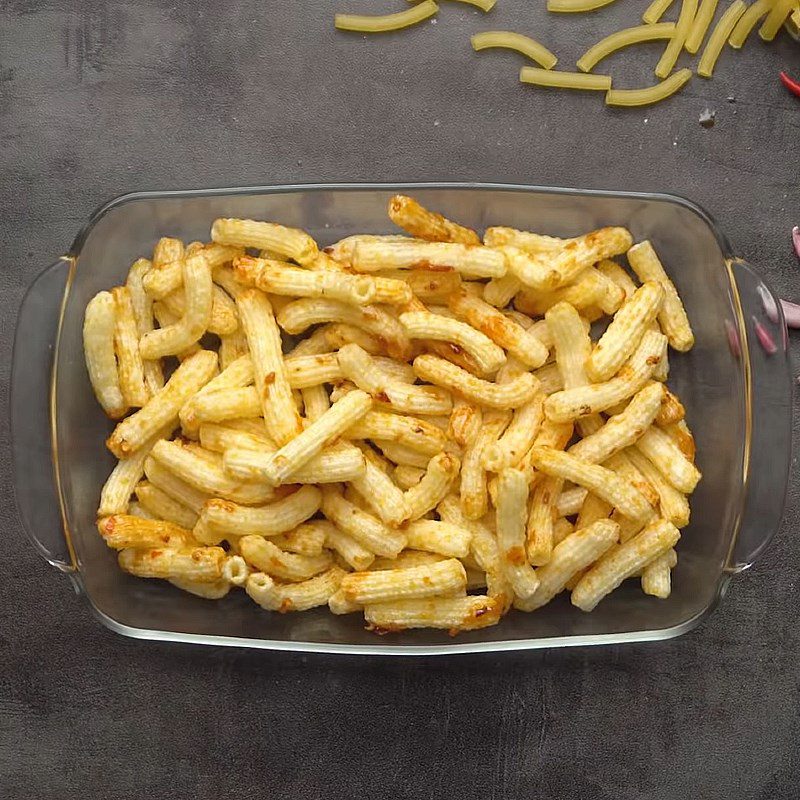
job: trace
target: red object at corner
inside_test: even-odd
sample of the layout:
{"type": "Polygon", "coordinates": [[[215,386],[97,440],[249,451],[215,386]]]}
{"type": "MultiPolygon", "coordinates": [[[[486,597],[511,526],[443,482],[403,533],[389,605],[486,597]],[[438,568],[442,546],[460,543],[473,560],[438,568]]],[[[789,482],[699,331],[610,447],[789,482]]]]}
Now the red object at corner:
{"type": "Polygon", "coordinates": [[[785,72],[782,71],[779,76],[782,83],[791,93],[800,98],[800,83],[792,78],[785,72]]]}

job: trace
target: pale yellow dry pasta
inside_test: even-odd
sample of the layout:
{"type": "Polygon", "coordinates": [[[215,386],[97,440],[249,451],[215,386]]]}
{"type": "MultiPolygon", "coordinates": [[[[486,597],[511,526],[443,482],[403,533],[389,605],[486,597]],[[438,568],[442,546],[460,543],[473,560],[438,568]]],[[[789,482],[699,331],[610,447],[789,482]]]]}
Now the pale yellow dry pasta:
{"type": "Polygon", "coordinates": [[[547,417],[558,422],[564,422],[598,413],[633,395],[651,378],[665,351],[667,342],[666,337],[654,331],[646,331],[636,351],[615,377],[603,383],[576,387],[555,392],[549,396],[545,402],[545,412],[547,417]]]}
{"type": "Polygon", "coordinates": [[[674,546],[680,538],[680,533],[672,524],[665,520],[657,520],[625,543],[611,549],[581,578],[571,595],[572,604],[584,611],[592,611],[602,598],[614,590],[624,580],[637,572],[648,563],[674,546]]]}
{"type": "Polygon", "coordinates": [[[540,391],[548,396],[564,389],[563,382],[557,363],[551,363],[533,372],[534,376],[540,383],[540,391]]]}
{"type": "Polygon", "coordinates": [[[559,517],[556,521],[553,527],[553,543],[555,547],[557,545],[577,529],[569,520],[563,517],[559,517]]]}
{"type": "Polygon", "coordinates": [[[585,365],[589,379],[597,383],[610,379],[632,355],[641,341],[644,334],[661,309],[664,296],[663,286],[655,281],[646,281],[621,307],[595,346],[585,365]]]}
{"type": "Polygon", "coordinates": [[[153,250],[152,259],[153,266],[157,269],[162,269],[168,265],[183,258],[186,252],[182,241],[176,238],[166,237],[161,237],[156,244],[153,250]]]}
{"type": "Polygon", "coordinates": [[[712,76],[716,63],[729,37],[732,33],[736,24],[743,14],[747,7],[743,0],[735,0],[726,10],[715,26],[701,55],[697,70],[699,76],[708,78],[712,76]]]}
{"type": "Polygon", "coordinates": [[[315,556],[308,556],[284,552],[271,541],[259,535],[243,535],[238,542],[241,554],[244,560],[258,571],[286,581],[295,582],[307,580],[330,568],[332,564],[331,556],[325,553],[315,556]]]}
{"type": "MultiPolygon", "coordinates": [[[[375,281],[388,280],[397,280],[407,285],[413,296],[422,301],[433,303],[446,303],[449,296],[461,289],[461,279],[459,273],[454,270],[438,271],[433,271],[421,269],[413,270],[387,270],[376,273],[375,281]]],[[[410,297],[403,302],[410,302],[410,297]]]]}
{"type": "Polygon", "coordinates": [[[145,333],[140,340],[140,351],[143,358],[152,359],[179,353],[198,341],[208,328],[211,317],[213,286],[210,265],[203,250],[183,260],[182,265],[183,284],[185,296],[185,313],[172,325],[145,333]]]}
{"type": "Polygon", "coordinates": [[[568,581],[576,574],[590,566],[617,542],[619,534],[619,525],[609,520],[599,520],[586,527],[571,533],[554,548],[549,562],[537,570],[539,585],[536,591],[529,599],[515,603],[516,607],[524,611],[532,611],[545,605],[564,589],[568,581]]]}
{"type": "Polygon", "coordinates": [[[197,544],[192,537],[191,531],[173,523],[159,519],[144,519],[133,515],[117,514],[100,518],[97,523],[98,531],[108,547],[119,550],[127,548],[141,549],[148,548],[167,548],[178,549],[197,544]]]}
{"type": "Polygon", "coordinates": [[[671,73],[684,46],[691,29],[697,10],[698,0],[681,0],[681,8],[674,33],[663,53],[655,69],[656,76],[663,80],[671,73]]]}
{"type": "Polygon", "coordinates": [[[549,331],[552,335],[557,367],[562,379],[562,385],[567,390],[586,385],[588,381],[585,371],[585,364],[591,352],[591,341],[575,308],[569,304],[561,302],[548,309],[545,315],[549,331]]]}
{"type": "Polygon", "coordinates": [[[652,423],[660,408],[664,392],[662,384],[655,382],[647,386],[635,395],[624,411],[617,415],[610,417],[604,426],[596,432],[584,438],[569,449],[569,453],[589,463],[601,463],[614,454],[633,444],[642,436],[652,423]]]}
{"type": "Polygon", "coordinates": [[[571,488],[563,490],[559,496],[556,505],[556,510],[559,517],[570,516],[579,513],[583,504],[587,497],[589,491],[584,488],[579,486],[575,486],[571,488]]]}
{"type": "Polygon", "coordinates": [[[419,628],[438,628],[454,632],[480,629],[497,624],[504,610],[502,601],[496,597],[475,595],[462,597],[405,600],[388,603],[368,604],[364,609],[364,616],[371,629],[381,633],[419,628]]]}
{"type": "Polygon", "coordinates": [[[479,406],[457,398],[454,401],[453,410],[449,418],[446,434],[449,439],[462,447],[466,447],[478,434],[482,421],[482,414],[479,406]]]}
{"type": "Polygon", "coordinates": [[[349,566],[358,571],[362,571],[370,567],[376,556],[355,539],[339,530],[336,526],[325,519],[314,524],[325,525],[325,540],[326,546],[336,552],[349,566]]]}
{"type": "Polygon", "coordinates": [[[740,49],[744,44],[748,36],[759,20],[767,14],[774,5],[774,0],[755,0],[755,2],[751,3],[739,19],[729,38],[729,42],[730,46],[736,49],[740,49]]]}
{"type": "Polygon", "coordinates": [[[226,581],[233,586],[244,586],[251,571],[244,559],[239,555],[228,555],[222,568],[222,580],[226,581]]]}
{"type": "Polygon", "coordinates": [[[248,576],[245,586],[246,593],[260,606],[266,610],[275,611],[282,613],[303,611],[327,604],[328,600],[337,590],[346,572],[335,565],[325,572],[301,583],[279,584],[264,573],[253,573],[248,576]]]}
{"type": "Polygon", "coordinates": [[[494,226],[486,229],[484,235],[484,244],[491,247],[512,246],[533,254],[552,253],[562,248],[569,240],[502,226],[494,226]]]}
{"type": "MultiPolygon", "coordinates": [[[[212,295],[211,312],[207,328],[208,332],[218,335],[228,335],[234,333],[239,327],[238,317],[233,300],[218,286],[212,284],[212,295]]],[[[184,316],[186,309],[185,294],[182,287],[162,298],[162,303],[174,314],[179,318],[184,316]]]]}
{"type": "Polygon", "coordinates": [[[398,30],[418,23],[436,14],[439,5],[433,0],[424,0],[416,5],[404,11],[383,15],[370,15],[336,14],[334,18],[335,27],[341,30],[369,33],[374,33],[398,30]]]}
{"type": "Polygon", "coordinates": [[[690,517],[690,507],[687,497],[676,489],[665,479],[661,473],[637,448],[630,448],[624,452],[627,457],[653,487],[658,495],[660,516],[667,519],[680,529],[688,525],[690,517]]]}
{"type": "Polygon", "coordinates": [[[346,431],[345,437],[355,439],[380,439],[384,441],[393,441],[429,456],[435,455],[445,448],[445,437],[441,430],[431,423],[415,417],[370,410],[364,417],[346,431]]]}
{"type": "MultiPolygon", "coordinates": [[[[183,280],[183,266],[185,258],[181,257],[159,268],[150,270],[143,278],[143,285],[148,294],[154,299],[159,300],[181,287],[183,280]]],[[[186,258],[202,255],[206,260],[212,270],[220,267],[242,253],[241,248],[228,247],[216,244],[211,244],[186,253],[186,258]]]]}
{"type": "MultiPolygon", "coordinates": [[[[152,299],[144,289],[143,281],[144,277],[151,269],[151,262],[146,259],[138,259],[130,268],[126,281],[126,286],[130,295],[131,302],[136,323],[137,341],[147,332],[154,329],[154,321],[152,309],[152,299]]],[[[162,388],[164,384],[164,378],[160,360],[143,360],[144,381],[151,396],[162,388]]]]}
{"type": "Polygon", "coordinates": [[[695,54],[698,52],[713,19],[716,11],[719,0],[700,0],[699,7],[686,40],[685,47],[688,53],[695,54]]]}
{"type": "Polygon", "coordinates": [[[192,424],[201,425],[207,423],[219,423],[242,418],[248,418],[260,415],[262,411],[262,405],[259,400],[257,391],[253,386],[248,387],[223,389],[196,397],[191,400],[192,414],[192,424]]]}
{"type": "Polygon", "coordinates": [[[122,394],[114,347],[116,323],[115,301],[111,293],[103,291],[94,296],[87,305],[84,318],[83,333],[84,351],[88,374],[97,400],[107,415],[113,419],[121,418],[128,410],[122,394]]]}
{"type": "Polygon", "coordinates": [[[147,457],[144,463],[144,472],[148,481],[181,504],[189,508],[198,515],[207,500],[211,499],[209,494],[202,492],[182,480],[166,467],[151,457],[147,457]]]}
{"type": "Polygon", "coordinates": [[[532,456],[532,461],[535,467],[549,475],[566,479],[584,487],[619,510],[626,516],[634,520],[646,521],[653,515],[653,510],[646,498],[631,484],[620,477],[611,470],[603,466],[587,464],[574,456],[551,448],[535,447],[532,456]]]}
{"type": "Polygon", "coordinates": [[[260,399],[268,432],[277,445],[282,445],[290,441],[302,431],[302,424],[293,400],[286,367],[283,359],[280,334],[269,302],[263,293],[255,289],[249,289],[236,299],[242,325],[246,334],[251,355],[256,388],[260,399]]]}
{"type": "Polygon", "coordinates": [[[466,588],[466,575],[463,565],[456,559],[448,559],[433,564],[399,569],[375,570],[347,574],[342,580],[340,590],[347,603],[362,605],[372,603],[462,594],[466,588]]]}
{"type": "Polygon", "coordinates": [[[337,402],[319,419],[312,423],[290,441],[274,453],[269,461],[264,462],[260,471],[260,477],[271,485],[279,485],[285,482],[324,448],[365,415],[372,407],[372,399],[366,392],[354,391],[347,395],[337,402]]]}
{"type": "Polygon", "coordinates": [[[557,423],[545,418],[535,439],[533,446],[524,456],[517,468],[524,471],[531,477],[533,476],[532,457],[536,447],[549,447],[559,450],[563,450],[573,435],[574,427],[573,422],[557,423]]]}
{"type": "MultiPolygon", "coordinates": [[[[165,306],[163,302],[159,301],[153,304],[153,313],[161,329],[179,324],[179,318],[175,315],[165,306]]],[[[200,351],[201,347],[196,341],[188,347],[183,349],[174,355],[178,360],[182,361],[200,351]]]]}
{"type": "MultiPolygon", "coordinates": [[[[349,442],[338,441],[316,455],[303,466],[293,472],[286,482],[300,484],[333,483],[353,480],[363,475],[365,467],[363,454],[349,442]]],[[[224,451],[223,463],[226,473],[244,480],[263,481],[264,469],[273,464],[274,448],[269,445],[254,446],[251,442],[244,448],[235,446],[224,451]]]]}
{"type": "Polygon", "coordinates": [[[338,351],[338,359],[343,375],[353,381],[359,389],[367,392],[380,402],[388,403],[393,410],[407,414],[446,415],[450,413],[452,408],[452,400],[449,393],[437,387],[409,384],[393,379],[376,367],[373,358],[364,350],[355,344],[347,344],[338,351]]]}
{"type": "Polygon", "coordinates": [[[551,69],[557,64],[557,57],[539,42],[527,36],[511,31],[487,31],[471,36],[471,43],[474,50],[479,51],[490,48],[504,48],[513,50],[522,54],[534,61],[545,69],[551,69]]]}
{"type": "Polygon", "coordinates": [[[657,23],[661,18],[674,0],[653,0],[642,15],[642,19],[645,24],[652,25],[657,23]]]}
{"type": "Polygon", "coordinates": [[[516,275],[510,272],[500,278],[495,278],[490,280],[486,285],[484,289],[482,299],[489,304],[496,308],[503,309],[510,303],[513,298],[523,287],[522,283],[516,275]]]}
{"type": "Polygon", "coordinates": [[[419,520],[409,524],[406,530],[409,547],[419,550],[427,551],[455,558],[465,558],[469,552],[472,535],[469,531],[446,522],[430,520],[419,520]]]}
{"type": "Polygon", "coordinates": [[[448,307],[461,319],[468,323],[529,368],[535,368],[541,366],[547,358],[547,349],[532,331],[527,330],[481,299],[462,292],[449,297],[448,307]]]}
{"type": "Polygon", "coordinates": [[[197,522],[198,516],[194,511],[175,500],[156,486],[147,482],[140,482],[136,487],[136,493],[139,504],[156,517],[175,524],[185,529],[191,530],[197,522]]]}
{"type": "Polygon", "coordinates": [[[685,418],[685,409],[679,398],[664,385],[663,397],[661,406],[655,418],[654,422],[661,427],[665,427],[678,422],[685,418]]]}
{"type": "Polygon", "coordinates": [[[767,41],[772,41],[787,19],[797,7],[797,0],[776,0],[759,30],[759,35],[762,40],[767,41]]]}
{"type": "Polygon", "coordinates": [[[358,306],[374,302],[376,293],[374,280],[366,276],[355,276],[342,272],[327,270],[311,270],[299,268],[283,262],[258,259],[246,256],[236,259],[234,266],[238,280],[242,283],[251,285],[269,293],[294,297],[327,297],[358,306]]]}
{"type": "Polygon", "coordinates": [[[225,500],[215,499],[207,501],[201,513],[201,519],[205,524],[218,532],[240,536],[251,534],[262,536],[284,533],[293,529],[314,515],[319,509],[321,502],[321,493],[316,486],[303,486],[294,493],[263,507],[249,507],[225,500]]]}
{"type": "Polygon", "coordinates": [[[303,265],[308,265],[317,257],[318,249],[314,240],[303,231],[274,223],[241,219],[227,219],[219,218],[212,223],[211,234],[213,241],[224,245],[272,250],[303,265]]]}
{"type": "Polygon", "coordinates": [[[528,490],[528,479],[522,471],[511,468],[507,468],[500,473],[498,481],[497,502],[497,540],[502,571],[512,587],[516,597],[523,600],[532,596],[538,587],[538,579],[535,572],[528,562],[526,551],[526,532],[528,490]]]}
{"type": "Polygon", "coordinates": [[[516,408],[523,405],[533,399],[539,387],[538,381],[529,373],[524,373],[505,384],[498,384],[480,379],[463,369],[439,357],[430,355],[420,355],[413,362],[415,371],[419,378],[456,393],[470,401],[493,409],[516,408]]]}
{"type": "Polygon", "coordinates": [[[413,521],[421,518],[429,511],[436,507],[449,492],[451,486],[459,473],[460,463],[457,458],[447,453],[441,453],[430,459],[425,474],[420,481],[405,492],[404,501],[406,509],[405,519],[413,521]]]}
{"type": "Polygon", "coordinates": [[[179,579],[210,583],[220,580],[222,576],[222,569],[226,556],[225,550],[218,547],[186,547],[179,549],[124,549],[119,552],[118,563],[123,570],[139,577],[154,578],[179,579]]]}
{"type": "Polygon", "coordinates": [[[393,441],[375,438],[371,440],[382,452],[385,457],[391,462],[397,465],[403,465],[417,468],[425,470],[430,460],[430,456],[393,441]]]}
{"type": "Polygon", "coordinates": [[[240,283],[237,278],[234,270],[232,266],[217,266],[213,269],[212,276],[213,282],[225,291],[234,301],[247,287],[240,283]]]}
{"type": "Polygon", "coordinates": [[[667,552],[652,560],[642,569],[641,582],[642,589],[645,594],[663,599],[669,598],[671,591],[671,570],[677,563],[677,553],[671,547],[667,552]]]}
{"type": "Polygon", "coordinates": [[[201,492],[238,503],[253,505],[268,502],[274,498],[275,493],[272,487],[261,484],[243,482],[230,477],[223,471],[222,460],[217,454],[211,453],[206,456],[200,455],[180,443],[161,440],[154,445],[151,456],[183,481],[201,492]]]}
{"type": "MultiPolygon", "coordinates": [[[[611,88],[611,77],[606,75],[586,74],[574,72],[563,72],[535,67],[521,67],[519,75],[520,82],[544,87],[565,88],[580,90],[593,90],[606,91],[611,88]]],[[[555,2],[563,2],[563,0],[548,0],[548,7],[555,2]]]]}
{"type": "Polygon", "coordinates": [[[118,424],[107,441],[107,446],[118,458],[122,458],[136,450],[161,429],[172,422],[177,422],[179,411],[186,401],[213,377],[217,367],[217,356],[215,352],[202,350],[184,361],[173,374],[162,390],[147,402],[144,407],[118,424]]]}
{"type": "Polygon", "coordinates": [[[353,249],[352,266],[357,272],[374,272],[387,269],[439,268],[444,267],[453,268],[463,276],[474,278],[487,278],[500,277],[506,273],[506,260],[501,252],[481,245],[468,245],[457,243],[429,242],[409,239],[400,241],[358,241],[353,249]]]}
{"type": "Polygon", "coordinates": [[[392,476],[395,483],[401,490],[406,490],[417,484],[425,473],[424,469],[403,464],[399,464],[393,469],[392,476]]]}
{"type": "Polygon", "coordinates": [[[309,556],[316,556],[321,554],[325,546],[328,522],[323,520],[312,520],[298,526],[293,530],[286,533],[268,537],[274,544],[284,551],[309,556]]]}
{"type": "Polygon", "coordinates": [[[302,395],[305,419],[313,422],[320,418],[331,406],[329,395],[327,390],[323,385],[318,385],[305,388],[300,391],[302,395]]]}
{"type": "MultiPolygon", "coordinates": [[[[278,325],[289,334],[300,334],[312,325],[328,322],[338,322],[360,328],[377,338],[378,342],[384,342],[390,355],[401,360],[407,360],[411,353],[411,345],[399,322],[389,314],[376,306],[356,306],[325,298],[305,298],[288,303],[277,315],[278,325]]],[[[334,347],[338,346],[329,340],[334,347]]]]}
{"type": "Polygon", "coordinates": [[[547,0],[547,10],[551,12],[568,13],[579,13],[592,11],[610,4],[615,0],[547,0]]]}
{"type": "Polygon", "coordinates": [[[486,471],[482,461],[485,450],[495,443],[508,425],[511,417],[510,412],[496,410],[483,413],[477,433],[466,444],[463,455],[460,486],[461,503],[465,516],[472,520],[479,520],[487,513],[489,504],[486,471]]]}
{"type": "Polygon", "coordinates": [[[633,295],[637,288],[635,283],[625,270],[616,262],[610,259],[603,259],[597,266],[597,270],[614,282],[623,292],[624,296],[623,300],[627,299],[633,295]]]}
{"type": "Polygon", "coordinates": [[[132,516],[138,517],[142,519],[151,520],[156,520],[157,518],[145,509],[136,501],[129,501],[127,513],[132,516]]]}
{"type": "Polygon", "coordinates": [[[676,443],[667,433],[656,427],[650,427],[637,442],[636,446],[658,469],[671,485],[685,494],[689,494],[693,491],[700,479],[701,475],[698,469],[684,455],[676,443]]]}
{"type": "Polygon", "coordinates": [[[507,466],[517,466],[533,444],[541,426],[544,416],[543,407],[544,397],[543,393],[538,393],[530,402],[516,409],[511,421],[496,443],[484,446],[481,458],[483,468],[492,472],[499,472],[507,466]]]}
{"type": "Polygon", "coordinates": [[[375,554],[394,558],[405,546],[406,540],[404,533],[391,529],[375,517],[359,509],[343,497],[340,488],[326,485],[323,489],[322,511],[325,516],[344,533],[355,539],[358,543],[375,554]]]}
{"type": "Polygon", "coordinates": [[[396,528],[407,516],[407,509],[403,492],[380,466],[380,457],[370,448],[365,445],[362,449],[365,459],[365,466],[364,473],[360,476],[351,480],[350,484],[364,499],[371,510],[386,524],[396,528]]]}
{"type": "Polygon", "coordinates": [[[356,234],[344,238],[331,245],[324,248],[324,252],[336,261],[346,267],[352,268],[352,260],[354,251],[357,244],[361,242],[403,242],[414,241],[407,236],[400,234],[381,235],[363,234],[356,234]]]}
{"type": "Polygon", "coordinates": [[[529,563],[534,566],[540,566],[549,562],[554,544],[554,526],[556,518],[556,505],[564,483],[563,478],[551,476],[544,476],[535,484],[527,520],[526,533],[526,552],[529,563]]]}
{"type": "Polygon", "coordinates": [[[657,506],[659,499],[658,493],[648,480],[642,473],[632,462],[628,456],[629,450],[624,453],[620,452],[615,454],[606,460],[603,466],[611,470],[635,487],[647,500],[653,507],[657,506]]]}
{"type": "MultiPolygon", "coordinates": [[[[171,578],[167,579],[170,584],[183,591],[204,599],[213,600],[218,600],[224,598],[229,593],[232,586],[231,582],[224,577],[219,580],[211,582],[203,582],[179,578],[171,578]]],[[[225,572],[225,564],[222,571],[225,572]]]]}
{"type": "Polygon", "coordinates": [[[638,43],[669,38],[673,35],[675,28],[675,23],[657,23],[631,27],[617,31],[606,37],[590,48],[576,62],[579,69],[584,72],[589,72],[602,60],[618,50],[638,43]]]}
{"type": "Polygon", "coordinates": [[[221,390],[236,389],[244,388],[252,384],[254,379],[252,361],[249,356],[243,356],[230,364],[204,386],[191,398],[184,405],[180,410],[179,417],[183,431],[188,435],[194,437],[197,433],[200,425],[197,412],[198,404],[202,404],[202,398],[209,398],[221,390]]]}
{"type": "Polygon", "coordinates": [[[587,268],[576,278],[575,282],[550,292],[543,292],[523,288],[517,295],[514,302],[516,309],[532,317],[542,315],[552,306],[560,302],[566,302],[581,310],[588,310],[607,305],[608,282],[595,268],[587,268]]]}
{"type": "Polygon", "coordinates": [[[681,451],[690,461],[694,462],[695,459],[696,449],[694,438],[685,420],[681,420],[664,428],[665,432],[673,439],[681,451]]]}
{"type": "Polygon", "coordinates": [[[599,520],[608,518],[612,510],[611,506],[605,501],[590,493],[585,500],[580,510],[576,523],[576,529],[583,528],[599,520]]]}
{"type": "Polygon", "coordinates": [[[395,195],[390,199],[388,207],[388,216],[396,225],[415,237],[429,241],[450,242],[468,244],[480,244],[480,239],[475,231],[457,224],[437,213],[429,210],[412,198],[404,195],[395,195]]]}
{"type": "Polygon", "coordinates": [[[450,342],[461,348],[474,359],[481,374],[489,376],[495,373],[506,360],[505,353],[493,341],[470,325],[442,315],[425,312],[402,313],[399,319],[409,337],[413,339],[429,339],[450,342]]]}
{"type": "Polygon", "coordinates": [[[635,107],[655,104],[678,92],[692,78],[692,71],[688,67],[678,71],[656,85],[638,89],[612,89],[607,92],[605,100],[606,105],[625,107],[635,107]]]}

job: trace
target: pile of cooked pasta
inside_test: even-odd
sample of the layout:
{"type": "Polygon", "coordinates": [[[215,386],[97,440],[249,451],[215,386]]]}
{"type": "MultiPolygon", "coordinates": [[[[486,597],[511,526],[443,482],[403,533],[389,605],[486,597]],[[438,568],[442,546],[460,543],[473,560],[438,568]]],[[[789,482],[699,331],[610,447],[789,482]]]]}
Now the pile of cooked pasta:
{"type": "Polygon", "coordinates": [[[389,215],[404,235],[352,235],[322,250],[307,233],[272,222],[217,218],[208,244],[161,238],[151,257],[135,261],[124,285],[96,294],[85,309],[84,340],[88,374],[98,401],[109,417],[120,420],[105,444],[119,460],[99,497],[98,530],[126,573],[164,580],[203,598],[218,599],[240,586],[263,609],[287,613],[327,605],[333,614],[362,613],[371,629],[382,632],[429,626],[457,632],[496,624],[512,608],[533,612],[567,589],[576,608],[589,611],[627,578],[637,578],[646,595],[668,597],[680,528],[689,524],[689,496],[700,478],[683,404],[667,387],[668,346],[685,353],[695,341],[682,302],[649,241],[634,244],[628,229],[610,226],[568,240],[499,226],[478,234],[401,195],[389,202],[389,215]],[[600,319],[609,324],[593,342],[590,327],[600,319]],[[623,256],[640,283],[616,259],[623,256]]]}
{"type": "MultiPolygon", "coordinates": [[[[540,66],[522,67],[518,76],[521,82],[546,87],[604,91],[606,104],[613,106],[645,106],[663,100],[680,90],[692,78],[692,69],[686,68],[673,72],[682,50],[694,56],[706,40],[697,68],[698,76],[710,78],[725,44],[740,50],[755,26],[760,22],[759,36],[765,41],[772,41],[785,23],[800,31],[800,7],[797,0],[755,0],[749,5],[742,0],[733,0],[711,29],[719,0],[681,0],[676,22],[660,22],[675,0],[652,0],[642,16],[644,24],[616,31],[592,47],[577,60],[578,72],[552,70],[559,59],[550,50],[534,39],[513,31],[488,31],[472,36],[472,46],[477,51],[489,48],[507,48],[521,53],[540,66]],[[612,89],[612,76],[592,72],[599,62],[614,52],[631,45],[664,39],[667,43],[654,71],[660,83],[637,89],[612,89]]],[[[423,0],[404,11],[386,15],[362,15],[336,14],[335,27],[344,30],[375,33],[401,29],[420,22],[436,14],[438,7],[436,0],[423,0]]],[[[613,0],[547,0],[548,11],[566,13],[589,12],[610,4],[613,0]]],[[[497,0],[457,0],[489,12],[497,0]]]]}

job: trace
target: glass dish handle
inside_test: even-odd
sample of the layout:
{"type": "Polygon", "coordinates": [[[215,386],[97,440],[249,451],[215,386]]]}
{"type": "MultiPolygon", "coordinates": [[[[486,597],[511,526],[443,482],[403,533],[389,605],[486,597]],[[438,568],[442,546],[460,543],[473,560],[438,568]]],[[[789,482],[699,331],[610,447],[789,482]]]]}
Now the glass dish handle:
{"type": "Polygon", "coordinates": [[[748,568],[770,543],[782,521],[791,465],[793,379],[788,346],[788,334],[779,300],[748,264],[740,260],[733,260],[730,267],[737,286],[742,315],[743,343],[736,342],[735,326],[730,325],[731,346],[735,354],[745,350],[750,376],[750,418],[752,422],[744,509],[738,534],[729,557],[728,569],[735,572],[748,568]]]}
{"type": "Polygon", "coordinates": [[[66,256],[42,271],[27,289],[19,309],[14,340],[11,374],[10,419],[16,505],[23,525],[36,550],[51,564],[64,572],[74,571],[75,567],[64,535],[53,462],[50,416],[51,379],[63,301],[74,263],[66,256]]]}

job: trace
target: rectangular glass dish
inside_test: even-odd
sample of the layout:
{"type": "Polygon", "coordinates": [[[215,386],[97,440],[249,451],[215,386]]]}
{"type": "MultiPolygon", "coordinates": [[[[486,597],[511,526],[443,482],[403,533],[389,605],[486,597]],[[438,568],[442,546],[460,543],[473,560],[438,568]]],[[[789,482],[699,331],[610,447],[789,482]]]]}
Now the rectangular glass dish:
{"type": "Polygon", "coordinates": [[[41,274],[30,287],[19,311],[12,366],[11,424],[18,508],[30,539],[48,561],[68,575],[101,621],[113,630],[133,637],[246,647],[365,654],[436,654],[627,642],[670,638],[689,630],[716,606],[732,575],[748,567],[773,536],[781,521],[790,465],[792,385],[784,321],[777,299],[750,267],[734,257],[723,234],[703,210],[677,196],[487,184],[360,184],[263,187],[131,194],[114,199],[92,215],[68,253],[41,274]],[[566,237],[607,225],[627,226],[636,240],[651,239],[684,299],[697,339],[690,354],[672,354],[670,382],[685,403],[703,477],[692,499],[692,523],[683,532],[671,598],[664,601],[643,595],[637,582],[629,581],[587,615],[573,607],[565,594],[534,614],[510,613],[498,626],[452,637],[442,631],[416,631],[380,637],[366,631],[361,616],[332,616],[327,609],[284,615],[262,611],[241,591],[215,603],[186,594],[164,582],[137,579],[123,573],[95,529],[95,512],[101,487],[115,462],[103,443],[113,426],[95,402],[84,365],[82,327],[85,305],[96,292],[122,282],[132,261],[150,251],[160,235],[207,240],[212,220],[221,216],[272,220],[305,229],[323,246],[354,232],[389,233],[386,208],[389,197],[399,191],[412,195],[425,205],[478,230],[498,224],[566,237]],[[774,352],[759,343],[756,325],[774,341],[774,352]]]}

